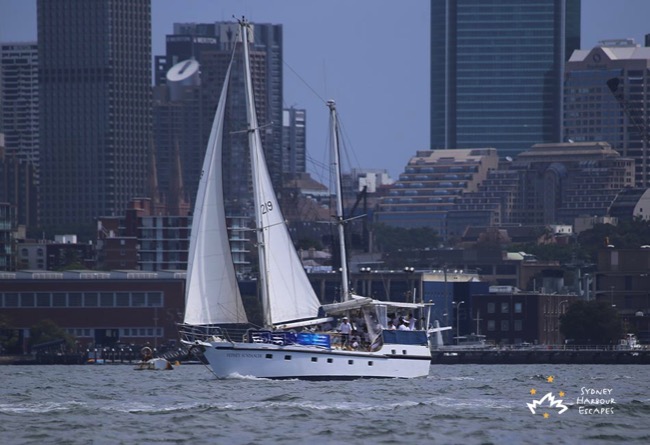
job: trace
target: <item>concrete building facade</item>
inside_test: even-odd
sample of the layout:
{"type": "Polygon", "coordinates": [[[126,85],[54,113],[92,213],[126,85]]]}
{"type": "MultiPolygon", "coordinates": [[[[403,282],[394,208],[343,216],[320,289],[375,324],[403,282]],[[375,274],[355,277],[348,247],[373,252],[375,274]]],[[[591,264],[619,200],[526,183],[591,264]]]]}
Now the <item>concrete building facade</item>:
{"type": "Polygon", "coordinates": [[[602,41],[599,46],[588,50],[576,50],[566,64],[564,78],[564,102],[563,141],[585,142],[606,141],[623,156],[634,159],[636,168],[634,185],[647,188],[650,184],[650,169],[648,155],[648,140],[647,127],[649,118],[650,91],[645,87],[650,81],[650,48],[637,45],[632,39],[602,41]]]}

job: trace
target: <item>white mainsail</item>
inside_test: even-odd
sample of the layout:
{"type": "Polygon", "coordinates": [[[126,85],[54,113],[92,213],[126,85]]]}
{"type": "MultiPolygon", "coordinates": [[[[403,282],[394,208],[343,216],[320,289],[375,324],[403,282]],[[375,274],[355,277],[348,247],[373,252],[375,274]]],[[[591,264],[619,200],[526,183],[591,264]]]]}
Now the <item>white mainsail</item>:
{"type": "Polygon", "coordinates": [[[260,253],[260,284],[263,298],[265,325],[274,325],[296,320],[317,317],[320,305],[319,301],[311,285],[293,244],[275,194],[265,161],[255,109],[248,48],[247,26],[243,26],[243,39],[245,79],[245,89],[247,100],[247,114],[249,126],[249,139],[254,199],[256,210],[256,225],[258,232],[258,242],[260,253]]]}
{"type": "Polygon", "coordinates": [[[186,283],[186,305],[184,323],[192,325],[205,325],[239,323],[246,323],[247,319],[238,286],[229,243],[226,223],[222,179],[222,150],[224,119],[231,68],[227,71],[211,131],[202,170],[193,216],[186,283]]]}

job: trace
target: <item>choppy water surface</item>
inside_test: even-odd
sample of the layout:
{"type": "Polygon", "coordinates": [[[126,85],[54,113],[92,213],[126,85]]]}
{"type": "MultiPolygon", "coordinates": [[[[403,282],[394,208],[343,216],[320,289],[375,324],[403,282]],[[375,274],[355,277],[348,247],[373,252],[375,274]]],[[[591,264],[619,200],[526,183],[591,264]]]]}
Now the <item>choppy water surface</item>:
{"type": "Polygon", "coordinates": [[[181,365],[170,371],[135,371],[130,365],[73,365],[69,366],[3,366],[0,388],[0,444],[142,444],[149,443],[236,444],[424,444],[615,443],[650,443],[650,367],[639,366],[533,365],[433,365],[429,377],[411,380],[364,380],[345,382],[276,381],[253,379],[216,380],[203,365],[181,365]],[[526,404],[541,400],[550,392],[557,406],[549,406],[549,398],[532,413],[526,404]]]}

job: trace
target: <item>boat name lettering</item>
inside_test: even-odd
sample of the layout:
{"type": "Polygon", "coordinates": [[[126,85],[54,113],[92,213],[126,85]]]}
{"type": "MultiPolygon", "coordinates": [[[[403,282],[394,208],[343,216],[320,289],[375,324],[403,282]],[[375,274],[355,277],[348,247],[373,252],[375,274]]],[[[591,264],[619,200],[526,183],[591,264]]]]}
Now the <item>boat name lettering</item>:
{"type": "Polygon", "coordinates": [[[225,355],[228,357],[237,357],[256,358],[261,358],[262,356],[262,354],[256,353],[229,353],[225,355]]]}

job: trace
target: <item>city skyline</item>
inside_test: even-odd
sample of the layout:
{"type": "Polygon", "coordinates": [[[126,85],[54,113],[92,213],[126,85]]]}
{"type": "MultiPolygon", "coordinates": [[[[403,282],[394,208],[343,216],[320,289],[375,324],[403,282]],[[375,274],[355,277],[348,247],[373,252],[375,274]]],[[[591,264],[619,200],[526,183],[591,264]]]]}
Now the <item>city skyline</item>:
{"type": "MultiPolygon", "coordinates": [[[[412,2],[407,9],[398,2],[343,1],[311,2],[307,5],[297,1],[255,0],[242,1],[226,0],[217,3],[206,0],[196,0],[177,9],[178,2],[171,0],[152,1],[152,55],[164,54],[165,34],[172,33],[173,22],[203,22],[231,20],[233,15],[246,15],[252,22],[282,24],[284,31],[284,105],[307,109],[308,170],[321,180],[318,164],[327,164],[327,113],[324,101],[331,98],[337,101],[342,117],[350,167],[386,169],[395,179],[417,150],[429,149],[429,93],[430,1],[412,2]]],[[[650,12],[650,3],[642,0],[587,0],[582,2],[582,18],[581,49],[590,49],[601,40],[632,37],[642,46],[644,35],[650,31],[644,19],[650,12]]],[[[0,42],[36,41],[36,1],[0,0],[0,42]]]]}

